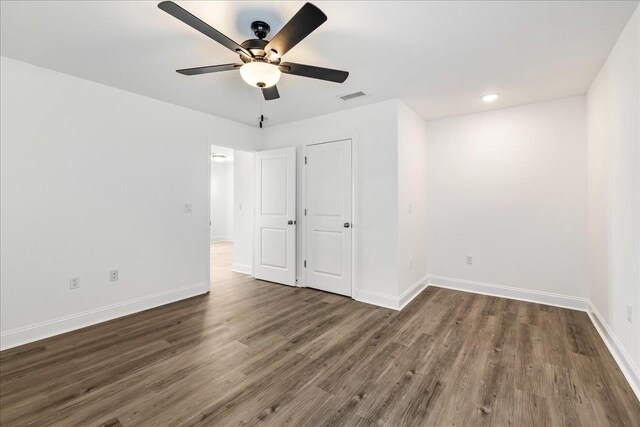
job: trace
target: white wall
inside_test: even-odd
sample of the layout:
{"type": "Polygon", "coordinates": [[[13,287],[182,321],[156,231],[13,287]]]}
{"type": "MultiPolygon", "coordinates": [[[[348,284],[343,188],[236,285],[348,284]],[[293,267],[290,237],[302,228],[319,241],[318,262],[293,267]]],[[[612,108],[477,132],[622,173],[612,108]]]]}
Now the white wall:
{"type": "Polygon", "coordinates": [[[634,376],[636,390],[640,390],[640,144],[640,9],[636,10],[592,85],[587,95],[588,115],[589,231],[589,296],[599,319],[620,350],[634,376]],[[633,307],[632,323],[627,320],[627,303],[633,307]]]}
{"type": "Polygon", "coordinates": [[[234,181],[233,170],[234,168],[233,163],[219,163],[211,160],[211,184],[210,188],[211,194],[210,204],[211,202],[210,217],[211,222],[210,235],[211,242],[220,241],[232,241],[233,237],[233,225],[234,221],[233,214],[234,194],[233,189],[234,181]]]}
{"type": "Polygon", "coordinates": [[[430,238],[427,234],[427,185],[428,179],[427,156],[427,135],[426,122],[416,113],[403,103],[399,101],[398,106],[398,219],[399,223],[398,248],[399,294],[403,295],[426,281],[427,269],[427,243],[430,238]]]}
{"type": "Polygon", "coordinates": [[[584,97],[575,97],[483,113],[427,122],[428,144],[427,170],[429,270],[435,284],[462,284],[466,281],[524,289],[536,293],[560,294],[580,299],[587,297],[586,178],[586,117],[584,97]],[[473,255],[473,265],[466,265],[467,254],[473,255]]]}
{"type": "Polygon", "coordinates": [[[219,140],[233,142],[237,148],[253,149],[256,129],[145,97],[1,57],[1,285],[1,335],[3,348],[207,291],[208,287],[208,219],[207,208],[209,145],[219,140]],[[68,289],[70,276],[81,276],[81,287],[75,290],[68,289]],[[120,281],[113,283],[108,280],[111,269],[120,269],[120,281]],[[193,214],[183,213],[184,203],[193,204],[193,214]]]}
{"type": "MultiPolygon", "coordinates": [[[[355,196],[356,213],[354,219],[357,285],[361,294],[365,292],[369,300],[379,297],[382,302],[397,295],[398,283],[397,261],[398,225],[397,202],[398,198],[397,115],[398,100],[392,100],[380,103],[304,120],[263,129],[263,149],[270,149],[294,145],[297,149],[298,247],[303,248],[302,231],[304,225],[302,195],[304,166],[303,149],[305,145],[352,138],[354,142],[354,152],[355,182],[357,189],[355,196]]],[[[302,251],[298,251],[297,274],[300,282],[303,272],[302,251]]]]}
{"type": "Polygon", "coordinates": [[[254,171],[255,166],[254,161],[255,153],[236,150],[234,152],[234,203],[233,207],[234,225],[233,263],[232,268],[235,271],[248,274],[253,274],[254,244],[254,171]]]}

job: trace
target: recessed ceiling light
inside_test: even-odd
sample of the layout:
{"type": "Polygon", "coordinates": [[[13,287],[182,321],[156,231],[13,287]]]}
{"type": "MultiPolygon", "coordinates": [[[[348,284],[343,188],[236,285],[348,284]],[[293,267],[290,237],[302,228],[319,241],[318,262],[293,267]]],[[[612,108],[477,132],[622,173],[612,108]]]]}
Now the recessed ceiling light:
{"type": "Polygon", "coordinates": [[[488,103],[494,102],[498,98],[498,94],[487,94],[483,96],[481,98],[483,102],[488,103]]]}

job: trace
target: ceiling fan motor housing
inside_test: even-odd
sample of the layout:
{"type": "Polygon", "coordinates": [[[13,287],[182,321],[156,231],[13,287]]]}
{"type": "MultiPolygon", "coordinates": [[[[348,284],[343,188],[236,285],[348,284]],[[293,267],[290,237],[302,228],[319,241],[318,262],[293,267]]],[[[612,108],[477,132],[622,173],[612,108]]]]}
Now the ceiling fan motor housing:
{"type": "Polygon", "coordinates": [[[254,21],[251,25],[251,29],[254,33],[257,38],[259,39],[263,39],[269,34],[270,30],[270,26],[266,23],[262,21],[254,21]]]}
{"type": "Polygon", "coordinates": [[[249,50],[254,56],[254,58],[249,58],[244,55],[239,55],[240,59],[245,63],[257,61],[267,62],[276,65],[280,64],[281,60],[280,58],[276,56],[269,59],[265,57],[267,53],[264,49],[267,45],[268,41],[261,39],[252,39],[241,42],[241,46],[247,50],[249,50]]]}

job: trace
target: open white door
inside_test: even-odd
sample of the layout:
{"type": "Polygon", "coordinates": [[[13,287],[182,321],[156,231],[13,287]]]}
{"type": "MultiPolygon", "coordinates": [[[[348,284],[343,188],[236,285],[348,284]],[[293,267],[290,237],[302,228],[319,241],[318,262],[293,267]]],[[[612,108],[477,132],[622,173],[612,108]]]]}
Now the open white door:
{"type": "Polygon", "coordinates": [[[257,152],[255,158],[256,199],[255,242],[255,278],[295,286],[296,277],[296,163],[296,152],[294,147],[257,152]]]}
{"type": "Polygon", "coordinates": [[[348,296],[352,296],[352,185],[351,140],[340,141],[307,146],[306,183],[306,207],[307,211],[305,232],[306,238],[306,255],[305,286],[348,296]]]}

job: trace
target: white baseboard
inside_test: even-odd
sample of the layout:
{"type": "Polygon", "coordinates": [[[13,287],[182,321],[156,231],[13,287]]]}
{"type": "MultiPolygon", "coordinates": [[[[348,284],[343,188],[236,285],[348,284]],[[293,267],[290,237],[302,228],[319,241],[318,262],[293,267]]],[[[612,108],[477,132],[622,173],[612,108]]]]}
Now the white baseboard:
{"type": "Polygon", "coordinates": [[[3,350],[89,326],[177,301],[209,292],[209,284],[205,282],[188,286],[103,307],[47,321],[32,325],[3,332],[0,335],[0,350],[3,350]]]}
{"type": "Polygon", "coordinates": [[[253,275],[253,271],[252,266],[243,264],[233,263],[232,266],[232,271],[234,272],[246,274],[251,275],[253,275]]]}
{"type": "Polygon", "coordinates": [[[531,290],[482,282],[431,275],[428,280],[429,284],[440,287],[492,296],[502,297],[512,299],[549,305],[578,310],[587,311],[589,306],[589,300],[586,298],[576,297],[540,291],[531,290]]]}
{"type": "MultiPolygon", "coordinates": [[[[427,276],[417,282],[401,295],[397,296],[366,290],[356,289],[353,298],[359,301],[399,311],[430,285],[451,289],[556,306],[560,307],[586,311],[595,327],[636,395],[640,400],[640,371],[597,309],[588,299],[487,283],[437,276],[427,276]]],[[[4,332],[0,333],[0,351],[31,342],[149,309],[209,292],[209,284],[204,282],[132,300],[4,332]]],[[[252,275],[251,266],[233,263],[232,271],[252,275]]]]}
{"type": "Polygon", "coordinates": [[[358,301],[395,310],[401,310],[426,288],[428,284],[426,276],[415,283],[401,295],[397,296],[371,291],[360,289],[356,289],[353,298],[358,301]]]}
{"type": "Polygon", "coordinates": [[[358,301],[378,306],[395,310],[400,310],[399,305],[399,298],[395,296],[383,293],[372,291],[365,290],[356,288],[354,293],[353,298],[358,301]]]}
{"type": "Polygon", "coordinates": [[[428,276],[425,276],[416,282],[399,297],[399,310],[403,309],[407,305],[417,296],[428,286],[428,276]]]}
{"type": "Polygon", "coordinates": [[[616,336],[610,328],[605,320],[594,305],[590,302],[588,313],[591,320],[619,367],[638,399],[640,400],[640,369],[635,364],[616,336]]]}

